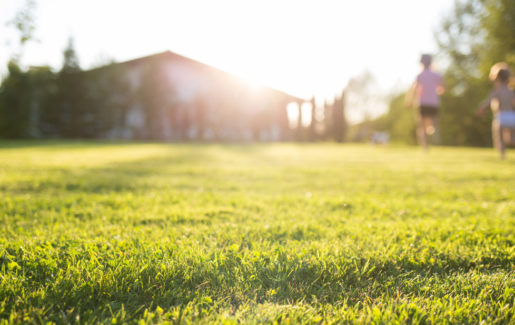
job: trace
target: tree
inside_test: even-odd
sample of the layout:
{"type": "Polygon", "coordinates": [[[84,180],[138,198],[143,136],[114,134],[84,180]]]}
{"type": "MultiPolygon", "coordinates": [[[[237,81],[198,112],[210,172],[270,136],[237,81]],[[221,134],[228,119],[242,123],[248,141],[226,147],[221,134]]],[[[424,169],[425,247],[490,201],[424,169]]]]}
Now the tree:
{"type": "Polygon", "coordinates": [[[483,73],[486,73],[494,63],[501,61],[507,62],[512,68],[515,67],[515,2],[511,0],[482,0],[481,3],[484,8],[483,14],[481,17],[481,25],[485,32],[485,45],[481,68],[483,73]]]}
{"type": "Polygon", "coordinates": [[[20,138],[28,136],[30,104],[30,98],[28,94],[30,88],[30,84],[28,75],[22,71],[16,61],[12,60],[8,63],[8,75],[2,82],[0,89],[0,136],[6,138],[20,138]]]}
{"type": "Polygon", "coordinates": [[[45,113],[44,120],[49,127],[50,136],[55,136],[69,138],[74,138],[91,137],[91,132],[87,127],[87,122],[91,120],[92,116],[86,101],[87,96],[86,94],[87,88],[84,76],[80,68],[79,61],[73,45],[73,39],[70,38],[67,46],[63,52],[63,65],[56,78],[56,92],[51,105],[45,113]]]}
{"type": "Polygon", "coordinates": [[[389,102],[388,112],[372,122],[372,129],[375,131],[381,131],[388,132],[392,141],[408,143],[409,144],[417,144],[416,136],[415,109],[405,107],[405,93],[401,93],[392,97],[389,102]]]}
{"type": "Polygon", "coordinates": [[[343,142],[344,140],[346,128],[345,113],[345,92],[342,92],[341,97],[335,97],[333,108],[333,133],[334,139],[338,142],[343,142]]]}
{"type": "Polygon", "coordinates": [[[19,35],[19,47],[13,55],[12,60],[18,63],[23,53],[24,47],[26,43],[30,41],[35,40],[35,26],[34,11],[36,7],[36,4],[34,0],[26,0],[25,5],[17,12],[12,20],[8,22],[8,25],[12,26],[18,31],[19,35]]]}
{"type": "Polygon", "coordinates": [[[29,137],[34,133],[31,129],[33,128],[31,116],[31,111],[33,108],[33,103],[31,94],[35,89],[29,73],[23,71],[19,64],[25,44],[29,41],[34,39],[34,31],[35,31],[33,10],[35,9],[35,1],[28,0],[22,8],[17,12],[15,16],[8,24],[15,27],[19,34],[19,47],[13,54],[7,65],[8,74],[2,81],[0,85],[0,137],[14,138],[29,137]]]}
{"type": "Polygon", "coordinates": [[[50,97],[55,88],[54,83],[55,76],[52,72],[49,67],[30,68],[27,72],[23,71],[16,62],[11,60],[8,65],[8,74],[2,82],[0,88],[0,137],[9,138],[20,138],[37,137],[41,136],[41,131],[42,127],[40,117],[46,111],[50,104],[50,97]]]}

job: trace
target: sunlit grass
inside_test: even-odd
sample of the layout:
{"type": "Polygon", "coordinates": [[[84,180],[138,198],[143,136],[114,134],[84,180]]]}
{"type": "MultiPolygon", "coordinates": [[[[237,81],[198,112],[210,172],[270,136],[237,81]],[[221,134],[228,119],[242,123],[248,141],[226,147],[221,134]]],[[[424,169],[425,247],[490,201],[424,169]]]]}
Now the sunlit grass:
{"type": "Polygon", "coordinates": [[[193,144],[125,144],[62,142],[0,142],[0,318],[10,322],[149,322],[176,321],[246,323],[275,322],[399,322],[514,323],[515,276],[515,158],[500,162],[492,149],[435,148],[426,154],[417,148],[318,144],[209,145],[193,144]]]}

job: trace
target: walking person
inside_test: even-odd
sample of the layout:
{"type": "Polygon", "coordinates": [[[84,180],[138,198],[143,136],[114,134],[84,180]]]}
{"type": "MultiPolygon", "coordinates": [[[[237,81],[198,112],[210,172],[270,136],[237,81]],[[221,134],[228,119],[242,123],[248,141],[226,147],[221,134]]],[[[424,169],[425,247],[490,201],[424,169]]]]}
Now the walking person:
{"type": "Polygon", "coordinates": [[[444,91],[442,77],[431,69],[432,60],[432,56],[428,54],[423,54],[420,59],[423,69],[418,75],[410,90],[407,94],[406,103],[407,107],[415,107],[418,109],[416,113],[417,127],[417,139],[422,148],[427,149],[429,145],[429,136],[432,136],[434,144],[439,142],[438,118],[440,102],[440,96],[444,91]]]}
{"type": "Polygon", "coordinates": [[[494,146],[499,152],[501,160],[505,158],[506,145],[515,144],[515,92],[508,87],[510,76],[510,71],[508,65],[503,61],[492,66],[489,77],[493,83],[493,87],[488,98],[480,104],[477,113],[482,116],[489,107],[493,111],[492,129],[492,138],[494,146]]]}

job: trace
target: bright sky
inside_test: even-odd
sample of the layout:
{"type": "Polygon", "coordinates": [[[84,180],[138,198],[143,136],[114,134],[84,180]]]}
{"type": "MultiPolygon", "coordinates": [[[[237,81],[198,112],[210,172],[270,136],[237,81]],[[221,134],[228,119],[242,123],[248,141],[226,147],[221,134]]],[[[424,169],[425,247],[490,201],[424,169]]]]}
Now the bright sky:
{"type": "MultiPolygon", "coordinates": [[[[62,62],[62,51],[69,37],[73,37],[82,67],[86,69],[110,58],[123,61],[167,50],[184,55],[232,73],[259,84],[264,84],[307,99],[315,94],[318,99],[331,98],[345,87],[349,79],[368,70],[377,79],[378,94],[408,86],[419,71],[418,59],[422,52],[437,52],[433,32],[438,26],[442,15],[449,11],[454,1],[448,0],[332,0],[290,0],[204,0],[36,0],[36,36],[39,42],[28,45],[21,61],[26,65],[49,65],[58,69],[62,62]]],[[[0,5],[0,72],[5,73],[5,64],[16,47],[16,32],[6,24],[25,1],[17,0],[1,0],[0,5]]],[[[351,113],[350,120],[359,120],[362,112],[351,113]]],[[[370,114],[384,110],[384,105],[377,104],[370,114]]]]}

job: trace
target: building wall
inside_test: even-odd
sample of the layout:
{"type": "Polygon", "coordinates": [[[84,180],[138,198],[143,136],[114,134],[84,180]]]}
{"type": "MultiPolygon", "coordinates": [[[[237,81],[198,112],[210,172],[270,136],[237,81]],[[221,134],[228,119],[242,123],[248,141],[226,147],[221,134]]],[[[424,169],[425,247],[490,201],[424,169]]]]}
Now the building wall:
{"type": "Polygon", "coordinates": [[[150,138],[174,141],[188,140],[257,141],[277,141],[287,139],[289,132],[286,113],[287,98],[282,98],[279,92],[274,92],[266,88],[251,87],[237,78],[194,62],[175,60],[150,60],[126,68],[126,77],[130,85],[133,99],[127,109],[124,124],[126,129],[121,132],[124,138],[150,138]]]}

